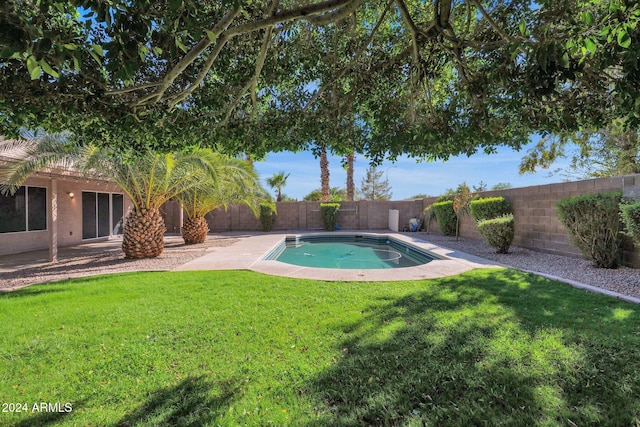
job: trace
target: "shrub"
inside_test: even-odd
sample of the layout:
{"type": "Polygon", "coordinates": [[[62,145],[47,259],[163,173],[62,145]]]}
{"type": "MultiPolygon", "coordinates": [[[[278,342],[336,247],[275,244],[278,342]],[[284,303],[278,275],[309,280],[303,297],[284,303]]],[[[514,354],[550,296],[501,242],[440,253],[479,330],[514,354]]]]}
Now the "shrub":
{"type": "Polygon", "coordinates": [[[459,232],[459,226],[460,218],[468,214],[469,210],[470,203],[474,197],[466,183],[466,181],[458,186],[454,195],[453,204],[453,209],[456,216],[456,227],[455,231],[456,241],[458,240],[459,232]]]}
{"type": "Polygon", "coordinates": [[[429,233],[430,227],[431,224],[434,219],[436,219],[435,214],[433,210],[433,205],[430,205],[425,208],[424,209],[421,216],[421,228],[425,230],[428,234],[429,233]]]}
{"type": "Polygon", "coordinates": [[[640,201],[632,204],[621,204],[620,207],[621,213],[621,217],[626,229],[628,235],[634,240],[637,245],[640,245],[640,201]]]}
{"type": "Polygon", "coordinates": [[[510,203],[503,197],[488,197],[486,198],[479,198],[471,201],[470,207],[472,215],[476,221],[479,221],[501,217],[510,213],[510,203]]]}
{"type": "Polygon", "coordinates": [[[440,230],[443,235],[451,236],[455,235],[456,229],[456,217],[455,213],[453,209],[453,200],[448,200],[446,201],[437,202],[432,205],[433,211],[436,217],[438,224],[440,230]]]}
{"type": "Polygon", "coordinates": [[[276,212],[273,204],[261,203],[260,206],[260,220],[263,231],[270,231],[272,230],[276,220],[276,212]]]}
{"type": "Polygon", "coordinates": [[[496,253],[507,254],[514,237],[514,218],[512,214],[508,214],[497,218],[482,220],[477,223],[478,230],[483,237],[487,244],[496,249],[496,253]]]}
{"type": "Polygon", "coordinates": [[[620,204],[622,197],[622,191],[614,191],[614,192],[591,194],[573,197],[561,200],[557,203],[558,215],[560,221],[567,230],[572,241],[579,249],[586,258],[591,260],[594,266],[602,268],[615,268],[618,264],[618,260],[621,253],[622,241],[620,214],[620,204]]]}
{"type": "Polygon", "coordinates": [[[337,217],[340,206],[340,203],[320,203],[320,210],[323,223],[325,230],[330,231],[334,231],[336,227],[337,221],[337,217]]]}

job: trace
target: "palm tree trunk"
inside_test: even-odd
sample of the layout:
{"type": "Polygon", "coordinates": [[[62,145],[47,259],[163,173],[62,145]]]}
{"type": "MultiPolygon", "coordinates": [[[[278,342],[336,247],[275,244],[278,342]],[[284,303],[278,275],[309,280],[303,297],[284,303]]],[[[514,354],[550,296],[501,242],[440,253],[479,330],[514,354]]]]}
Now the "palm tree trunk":
{"type": "Polygon", "coordinates": [[[355,155],[353,151],[347,155],[347,183],[346,181],[347,199],[349,201],[354,201],[355,195],[354,171],[355,155]]]}
{"type": "Polygon", "coordinates": [[[321,179],[321,198],[322,202],[328,202],[331,200],[329,179],[330,175],[329,170],[329,164],[327,156],[326,148],[323,147],[321,153],[320,157],[321,179]]]}
{"type": "Polygon", "coordinates": [[[124,228],[124,232],[122,248],[126,258],[132,258],[136,259],[156,257],[163,253],[164,245],[164,235],[166,228],[159,209],[148,209],[134,210],[127,216],[124,228]]]}
{"type": "Polygon", "coordinates": [[[195,218],[188,218],[184,223],[182,230],[182,234],[185,244],[196,244],[205,242],[207,235],[209,231],[208,223],[204,217],[199,217],[195,218]]]}

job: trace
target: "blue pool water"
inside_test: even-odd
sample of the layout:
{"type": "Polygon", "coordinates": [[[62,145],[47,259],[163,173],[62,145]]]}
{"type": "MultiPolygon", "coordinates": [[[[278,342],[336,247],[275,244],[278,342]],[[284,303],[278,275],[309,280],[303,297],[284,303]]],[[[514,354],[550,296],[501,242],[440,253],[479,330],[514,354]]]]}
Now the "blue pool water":
{"type": "Polygon", "coordinates": [[[302,266],[311,267],[341,269],[384,269],[410,267],[428,263],[435,258],[423,251],[386,236],[374,236],[346,235],[332,236],[312,235],[310,236],[290,236],[278,247],[269,254],[265,259],[274,259],[285,263],[302,266]]]}

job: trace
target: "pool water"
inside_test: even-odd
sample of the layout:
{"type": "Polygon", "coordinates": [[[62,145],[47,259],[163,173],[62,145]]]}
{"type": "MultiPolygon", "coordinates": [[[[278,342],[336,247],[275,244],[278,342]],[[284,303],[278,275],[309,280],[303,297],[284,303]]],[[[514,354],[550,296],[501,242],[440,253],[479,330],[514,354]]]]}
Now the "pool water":
{"type": "Polygon", "coordinates": [[[276,251],[274,255],[267,258],[290,264],[309,267],[341,269],[382,269],[411,267],[424,264],[434,259],[427,254],[385,238],[365,241],[354,237],[348,238],[342,237],[336,241],[325,241],[326,239],[306,239],[302,237],[293,241],[288,239],[281,249],[276,251]]]}

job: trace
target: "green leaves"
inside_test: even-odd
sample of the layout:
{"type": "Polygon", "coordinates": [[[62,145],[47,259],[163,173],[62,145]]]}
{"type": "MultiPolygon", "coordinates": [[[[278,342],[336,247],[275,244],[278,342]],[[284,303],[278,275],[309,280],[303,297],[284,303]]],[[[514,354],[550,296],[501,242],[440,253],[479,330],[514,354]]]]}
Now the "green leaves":
{"type": "Polygon", "coordinates": [[[46,61],[47,60],[43,59],[39,63],[42,68],[43,71],[52,77],[57,78],[59,77],[59,73],[52,68],[46,61]]]}
{"type": "Polygon", "coordinates": [[[40,78],[42,71],[42,70],[35,57],[36,56],[29,56],[27,59],[27,68],[31,78],[31,80],[35,80],[40,78]]]}
{"type": "Polygon", "coordinates": [[[520,32],[523,36],[527,36],[528,34],[527,28],[526,26],[526,22],[523,17],[520,22],[519,27],[520,32]]]}
{"type": "Polygon", "coordinates": [[[212,43],[216,43],[215,42],[217,38],[214,32],[213,32],[209,30],[205,30],[207,35],[209,39],[212,43]]]}
{"type": "Polygon", "coordinates": [[[623,28],[619,28],[617,36],[617,41],[620,46],[624,48],[629,48],[631,45],[631,38],[627,31],[623,28]]]}

